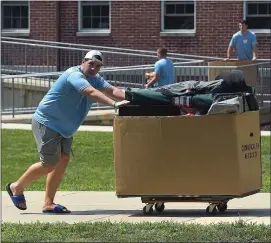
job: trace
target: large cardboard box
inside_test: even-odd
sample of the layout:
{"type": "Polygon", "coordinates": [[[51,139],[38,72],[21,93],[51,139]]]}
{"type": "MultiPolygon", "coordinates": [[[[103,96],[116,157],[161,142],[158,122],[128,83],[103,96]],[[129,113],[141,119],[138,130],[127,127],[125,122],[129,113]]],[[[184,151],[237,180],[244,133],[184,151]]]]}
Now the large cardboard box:
{"type": "Polygon", "coordinates": [[[210,81],[215,80],[216,77],[219,73],[224,72],[234,71],[238,71],[238,70],[243,72],[247,85],[254,87],[256,87],[257,82],[258,78],[258,68],[256,62],[251,60],[233,60],[229,61],[218,61],[208,62],[208,67],[209,65],[208,72],[208,80],[210,81]],[[211,66],[224,66],[226,67],[224,68],[212,68],[211,66]],[[236,66],[238,68],[228,68],[225,66],[236,66]]]}
{"type": "Polygon", "coordinates": [[[115,117],[114,122],[114,153],[116,196],[146,196],[207,195],[229,195],[240,196],[261,189],[261,170],[260,137],[259,112],[255,111],[240,114],[196,116],[192,117],[179,116],[171,117],[115,117]]]}

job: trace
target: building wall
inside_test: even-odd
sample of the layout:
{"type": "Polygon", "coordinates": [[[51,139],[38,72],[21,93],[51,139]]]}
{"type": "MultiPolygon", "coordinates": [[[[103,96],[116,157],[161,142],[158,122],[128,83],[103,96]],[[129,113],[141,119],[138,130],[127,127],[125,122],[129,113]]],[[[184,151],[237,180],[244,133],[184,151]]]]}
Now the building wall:
{"type": "MultiPolygon", "coordinates": [[[[170,36],[160,37],[161,15],[161,1],[111,1],[111,32],[110,36],[75,36],[78,29],[78,1],[30,1],[30,38],[35,39],[76,43],[111,46],[147,50],[156,50],[157,47],[164,46],[168,48],[170,52],[221,57],[226,57],[226,52],[228,44],[232,36],[238,29],[238,21],[243,20],[243,1],[197,1],[196,6],[196,34],[193,36],[170,36]]],[[[259,58],[270,58],[271,35],[257,35],[257,39],[259,44],[259,58]]]]}
{"type": "MultiPolygon", "coordinates": [[[[77,1],[65,2],[60,2],[60,41],[67,42],[89,44],[114,46],[118,47],[149,50],[154,50],[160,46],[166,46],[172,52],[201,55],[225,57],[228,44],[232,36],[238,29],[238,21],[243,20],[243,1],[234,2],[224,1],[226,2],[219,1],[215,2],[211,1],[198,1],[196,4],[196,32],[195,36],[190,36],[160,37],[161,15],[161,5],[160,1],[112,1],[111,6],[111,35],[104,37],[86,36],[88,37],[77,37],[76,33],[78,30],[78,5],[77,1]]],[[[270,58],[271,35],[257,36],[259,47],[259,58],[270,58]]],[[[37,6],[42,3],[36,2],[37,6]]]]}
{"type": "Polygon", "coordinates": [[[52,41],[57,41],[58,31],[58,27],[57,18],[59,10],[58,7],[58,2],[52,1],[30,1],[30,38],[32,39],[36,39],[52,41]]]}

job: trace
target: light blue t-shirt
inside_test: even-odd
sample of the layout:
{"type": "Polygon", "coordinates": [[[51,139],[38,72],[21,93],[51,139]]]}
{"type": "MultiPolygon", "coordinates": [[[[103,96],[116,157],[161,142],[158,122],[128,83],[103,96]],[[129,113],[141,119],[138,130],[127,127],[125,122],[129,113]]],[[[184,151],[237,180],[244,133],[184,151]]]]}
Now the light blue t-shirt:
{"type": "Polygon", "coordinates": [[[160,77],[156,83],[154,85],[155,87],[160,86],[171,84],[175,82],[175,74],[174,65],[172,61],[166,58],[163,58],[155,63],[154,67],[154,71],[155,73],[160,75],[160,77]]]}
{"type": "Polygon", "coordinates": [[[256,36],[253,32],[249,31],[244,35],[243,35],[240,30],[239,32],[235,33],[232,38],[229,44],[229,46],[231,46],[236,47],[237,51],[237,58],[240,60],[252,60],[253,58],[253,47],[256,43],[257,44],[256,36]]]}
{"type": "Polygon", "coordinates": [[[68,69],[59,77],[51,88],[41,101],[33,117],[35,120],[59,133],[62,137],[71,137],[75,133],[86,117],[94,101],[80,92],[87,87],[91,86],[100,91],[110,86],[110,84],[103,79],[99,74],[92,78],[87,78],[81,71],[80,65],[68,69]]]}

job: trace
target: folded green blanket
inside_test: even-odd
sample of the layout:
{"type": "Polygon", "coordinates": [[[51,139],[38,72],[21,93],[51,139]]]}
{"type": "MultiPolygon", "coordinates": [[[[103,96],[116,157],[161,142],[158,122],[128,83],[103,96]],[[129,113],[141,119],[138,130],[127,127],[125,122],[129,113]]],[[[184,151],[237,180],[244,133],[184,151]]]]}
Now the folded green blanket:
{"type": "Polygon", "coordinates": [[[175,106],[192,107],[207,110],[209,109],[213,102],[214,96],[213,94],[199,94],[192,96],[187,95],[183,96],[175,96],[168,95],[149,89],[144,89],[140,90],[132,91],[127,91],[125,92],[126,96],[125,99],[131,101],[131,104],[144,105],[171,105],[175,106]]]}

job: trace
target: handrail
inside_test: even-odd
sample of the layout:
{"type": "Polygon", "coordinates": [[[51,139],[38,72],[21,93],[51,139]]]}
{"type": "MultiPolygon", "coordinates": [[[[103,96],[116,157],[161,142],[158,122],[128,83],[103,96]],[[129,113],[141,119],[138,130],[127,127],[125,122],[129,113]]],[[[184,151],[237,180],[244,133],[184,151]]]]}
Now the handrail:
{"type": "MultiPolygon", "coordinates": [[[[38,77],[49,76],[56,76],[60,75],[64,73],[64,71],[60,72],[56,72],[38,73],[33,73],[17,75],[9,75],[1,76],[1,79],[16,78],[38,77]]],[[[236,69],[244,66],[184,66],[180,65],[179,67],[178,65],[174,67],[177,68],[195,68],[206,69],[204,68],[211,69],[209,68],[216,69],[236,69]]],[[[144,70],[148,70],[152,67],[139,67],[137,68],[127,68],[111,69],[107,70],[106,68],[100,71],[99,73],[107,73],[105,72],[112,73],[122,71],[131,71],[144,70]]],[[[263,64],[267,64],[265,63],[260,63],[263,64]]],[[[257,64],[252,64],[255,65],[259,65],[257,64]]]]}
{"type": "MultiPolygon", "coordinates": [[[[73,43],[63,42],[58,42],[41,40],[31,39],[18,38],[10,37],[1,37],[1,39],[12,40],[28,42],[45,43],[51,44],[64,45],[81,47],[92,47],[102,49],[116,50],[123,51],[128,51],[140,53],[149,53],[156,54],[156,52],[155,51],[141,50],[124,48],[110,47],[94,45],[77,44],[73,43]]],[[[211,59],[224,60],[225,58],[216,57],[204,56],[188,54],[174,53],[168,53],[168,55],[180,56],[180,57],[184,56],[194,58],[207,59],[211,59]]],[[[271,59],[257,59],[260,61],[271,61],[271,59]]],[[[191,59],[186,59],[189,60],[191,59]]]]}
{"type": "Polygon", "coordinates": [[[8,75],[2,76],[1,74],[1,80],[4,79],[20,78],[37,77],[42,77],[44,76],[48,77],[52,76],[56,76],[60,75],[64,73],[64,71],[62,72],[58,72],[42,73],[32,73],[26,74],[12,75],[8,75]]]}
{"type": "MultiPolygon", "coordinates": [[[[156,51],[141,50],[124,48],[110,47],[93,45],[77,44],[64,42],[60,42],[46,41],[41,40],[27,39],[27,42],[45,43],[61,45],[76,46],[81,47],[79,46],[86,47],[93,47],[99,49],[107,49],[112,50],[127,51],[143,53],[148,53],[155,54],[156,56],[156,51]]],[[[168,55],[181,56],[179,57],[185,56],[193,58],[197,58],[213,59],[222,60],[225,58],[212,57],[204,56],[192,55],[188,54],[172,53],[168,53],[168,55]]],[[[0,38],[3,39],[21,41],[26,41],[25,39],[21,38],[3,37],[0,38]]],[[[183,58],[184,60],[187,58],[183,58]]],[[[190,60],[192,59],[188,59],[186,60],[190,60]]]]}
{"type": "MultiPolygon", "coordinates": [[[[13,44],[18,45],[32,46],[39,47],[44,47],[58,49],[66,49],[67,51],[67,47],[51,45],[50,46],[42,44],[25,43],[21,42],[9,41],[1,41],[1,43],[13,44]]],[[[135,56],[146,57],[157,58],[157,56],[155,55],[140,54],[132,53],[123,52],[107,51],[103,51],[103,53],[115,54],[120,55],[128,55],[135,56]]],[[[71,50],[84,51],[88,52],[91,49],[80,49],[73,47],[69,47],[68,50],[71,50]]],[[[191,60],[189,59],[179,58],[175,57],[170,57],[170,59],[181,60],[191,60]]]]}

